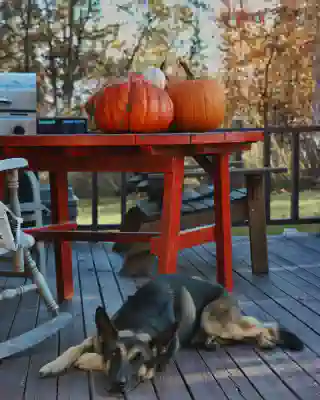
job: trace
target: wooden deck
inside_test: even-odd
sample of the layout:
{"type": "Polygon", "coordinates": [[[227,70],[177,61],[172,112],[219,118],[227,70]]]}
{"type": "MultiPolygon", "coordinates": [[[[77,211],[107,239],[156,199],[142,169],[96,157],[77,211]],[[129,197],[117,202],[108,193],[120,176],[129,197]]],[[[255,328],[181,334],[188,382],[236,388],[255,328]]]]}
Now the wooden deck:
{"type": "MultiPolygon", "coordinates": [[[[242,346],[225,348],[212,353],[192,351],[180,351],[176,359],[162,376],[157,376],[154,382],[144,383],[127,395],[127,399],[169,400],[173,399],[222,400],[251,400],[266,399],[271,400],[320,399],[320,236],[297,236],[289,238],[274,236],[269,239],[270,273],[268,277],[252,277],[249,265],[249,246],[246,238],[234,238],[234,268],[235,292],[245,313],[267,320],[277,319],[288,328],[296,332],[306,343],[306,349],[300,353],[283,352],[280,348],[269,353],[242,346]]],[[[0,365],[0,400],[97,400],[109,398],[104,391],[102,376],[73,370],[58,378],[38,379],[39,368],[70,346],[77,343],[94,330],[93,316],[96,306],[103,301],[110,314],[114,313],[127,296],[135,291],[136,286],[133,280],[118,277],[122,258],[110,252],[110,244],[84,244],[74,244],[74,270],[75,296],[71,304],[64,306],[73,312],[73,323],[54,337],[47,340],[27,354],[3,361],[0,365]]],[[[48,319],[47,311],[35,293],[28,293],[21,299],[0,302],[0,340],[15,336],[48,319]]],[[[179,257],[179,269],[185,273],[215,278],[215,253],[214,244],[184,250],[179,257]]],[[[48,275],[51,283],[54,287],[54,264],[51,249],[48,253],[48,275]]],[[[23,283],[21,279],[0,279],[0,289],[23,283]]]]}

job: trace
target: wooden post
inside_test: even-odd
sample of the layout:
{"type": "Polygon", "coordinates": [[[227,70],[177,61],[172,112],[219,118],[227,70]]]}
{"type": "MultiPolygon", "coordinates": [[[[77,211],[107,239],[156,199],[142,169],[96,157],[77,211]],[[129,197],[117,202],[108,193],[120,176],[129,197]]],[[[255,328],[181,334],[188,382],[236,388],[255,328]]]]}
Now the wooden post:
{"type": "Polygon", "coordinates": [[[178,244],[177,242],[180,231],[180,220],[182,197],[182,191],[184,176],[184,156],[172,157],[172,171],[164,173],[164,189],[161,222],[161,244],[157,255],[158,257],[158,267],[159,273],[175,273],[176,271],[178,244]]]}
{"type": "Polygon", "coordinates": [[[231,292],[233,288],[232,269],[232,244],[230,198],[230,184],[229,161],[229,154],[218,154],[213,157],[213,163],[214,167],[213,174],[214,193],[215,213],[216,223],[215,227],[216,247],[217,269],[217,282],[223,285],[227,290],[231,292]]]}
{"type": "MultiPolygon", "coordinates": [[[[72,266],[72,251],[70,243],[64,242],[56,241],[54,245],[55,254],[56,272],[57,297],[60,304],[66,299],[71,299],[74,293],[73,285],[72,266]]],[[[62,172],[50,172],[49,176],[50,180],[51,206],[52,224],[56,224],[68,222],[69,218],[68,207],[68,185],[67,172],[62,172]]]]}
{"type": "Polygon", "coordinates": [[[250,241],[250,247],[252,271],[255,275],[268,273],[268,258],[267,243],[266,220],[266,214],[264,194],[264,174],[251,174],[246,176],[248,195],[248,217],[250,241]]]}

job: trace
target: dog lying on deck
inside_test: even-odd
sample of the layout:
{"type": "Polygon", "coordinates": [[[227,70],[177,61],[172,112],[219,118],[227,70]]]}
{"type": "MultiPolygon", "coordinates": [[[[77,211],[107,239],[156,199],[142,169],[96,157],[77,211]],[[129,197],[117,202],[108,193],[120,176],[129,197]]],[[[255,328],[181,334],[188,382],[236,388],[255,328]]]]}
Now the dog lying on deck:
{"type": "Polygon", "coordinates": [[[105,373],[109,392],[124,393],[136,387],[140,382],[153,378],[156,372],[163,370],[174,356],[180,347],[201,347],[212,351],[220,344],[230,344],[238,342],[252,342],[261,348],[269,349],[278,346],[292,350],[302,350],[304,344],[296,335],[281,327],[277,323],[265,324],[252,317],[243,316],[236,300],[221,286],[202,279],[178,274],[171,275],[159,275],[138,289],[136,293],[127,300],[110,320],[103,307],[98,307],[95,314],[95,321],[97,329],[96,335],[86,339],[80,344],[70,348],[55,360],[40,369],[40,377],[59,374],[73,366],[85,371],[101,371],[105,373]]]}

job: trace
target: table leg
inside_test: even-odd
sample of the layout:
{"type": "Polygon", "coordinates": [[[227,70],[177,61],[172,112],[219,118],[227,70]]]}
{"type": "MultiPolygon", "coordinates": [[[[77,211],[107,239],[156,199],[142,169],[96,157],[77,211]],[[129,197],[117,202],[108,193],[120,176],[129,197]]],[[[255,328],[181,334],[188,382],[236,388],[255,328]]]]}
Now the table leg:
{"type": "Polygon", "coordinates": [[[229,161],[229,154],[219,154],[214,156],[213,160],[214,164],[213,178],[214,188],[215,216],[216,257],[217,261],[217,282],[223,285],[228,291],[232,291],[233,286],[232,273],[232,243],[230,197],[230,184],[229,161]]]}
{"type": "Polygon", "coordinates": [[[158,253],[158,269],[159,273],[176,273],[177,256],[178,248],[177,241],[180,231],[180,220],[182,197],[182,191],[184,176],[184,157],[174,157],[172,161],[172,171],[164,174],[164,187],[163,202],[161,220],[161,236],[158,253]]]}
{"type": "MultiPolygon", "coordinates": [[[[72,253],[71,244],[68,242],[59,242],[54,242],[54,249],[56,269],[56,279],[58,303],[62,303],[66,299],[72,299],[74,292],[73,286],[72,265],[72,253]]],[[[56,224],[68,222],[69,218],[68,205],[68,185],[67,172],[50,172],[51,209],[52,223],[56,224]]]]}
{"type": "Polygon", "coordinates": [[[4,201],[5,197],[5,174],[4,172],[0,172],[0,200],[3,201],[4,201]]]}

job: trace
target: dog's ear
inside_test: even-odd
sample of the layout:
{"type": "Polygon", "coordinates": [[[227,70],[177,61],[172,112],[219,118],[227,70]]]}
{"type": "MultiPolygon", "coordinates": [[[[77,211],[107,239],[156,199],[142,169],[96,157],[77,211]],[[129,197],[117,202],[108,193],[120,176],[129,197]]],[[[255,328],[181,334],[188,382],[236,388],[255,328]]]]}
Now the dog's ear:
{"type": "Polygon", "coordinates": [[[174,322],[169,328],[164,331],[160,333],[156,337],[151,340],[150,345],[151,347],[155,347],[159,350],[167,350],[170,345],[176,334],[179,327],[179,322],[174,322]]]}
{"type": "Polygon", "coordinates": [[[118,332],[111,320],[107,314],[104,308],[99,306],[96,310],[95,315],[95,322],[98,333],[98,335],[102,337],[102,339],[109,341],[112,340],[117,340],[118,336],[118,332]]]}

